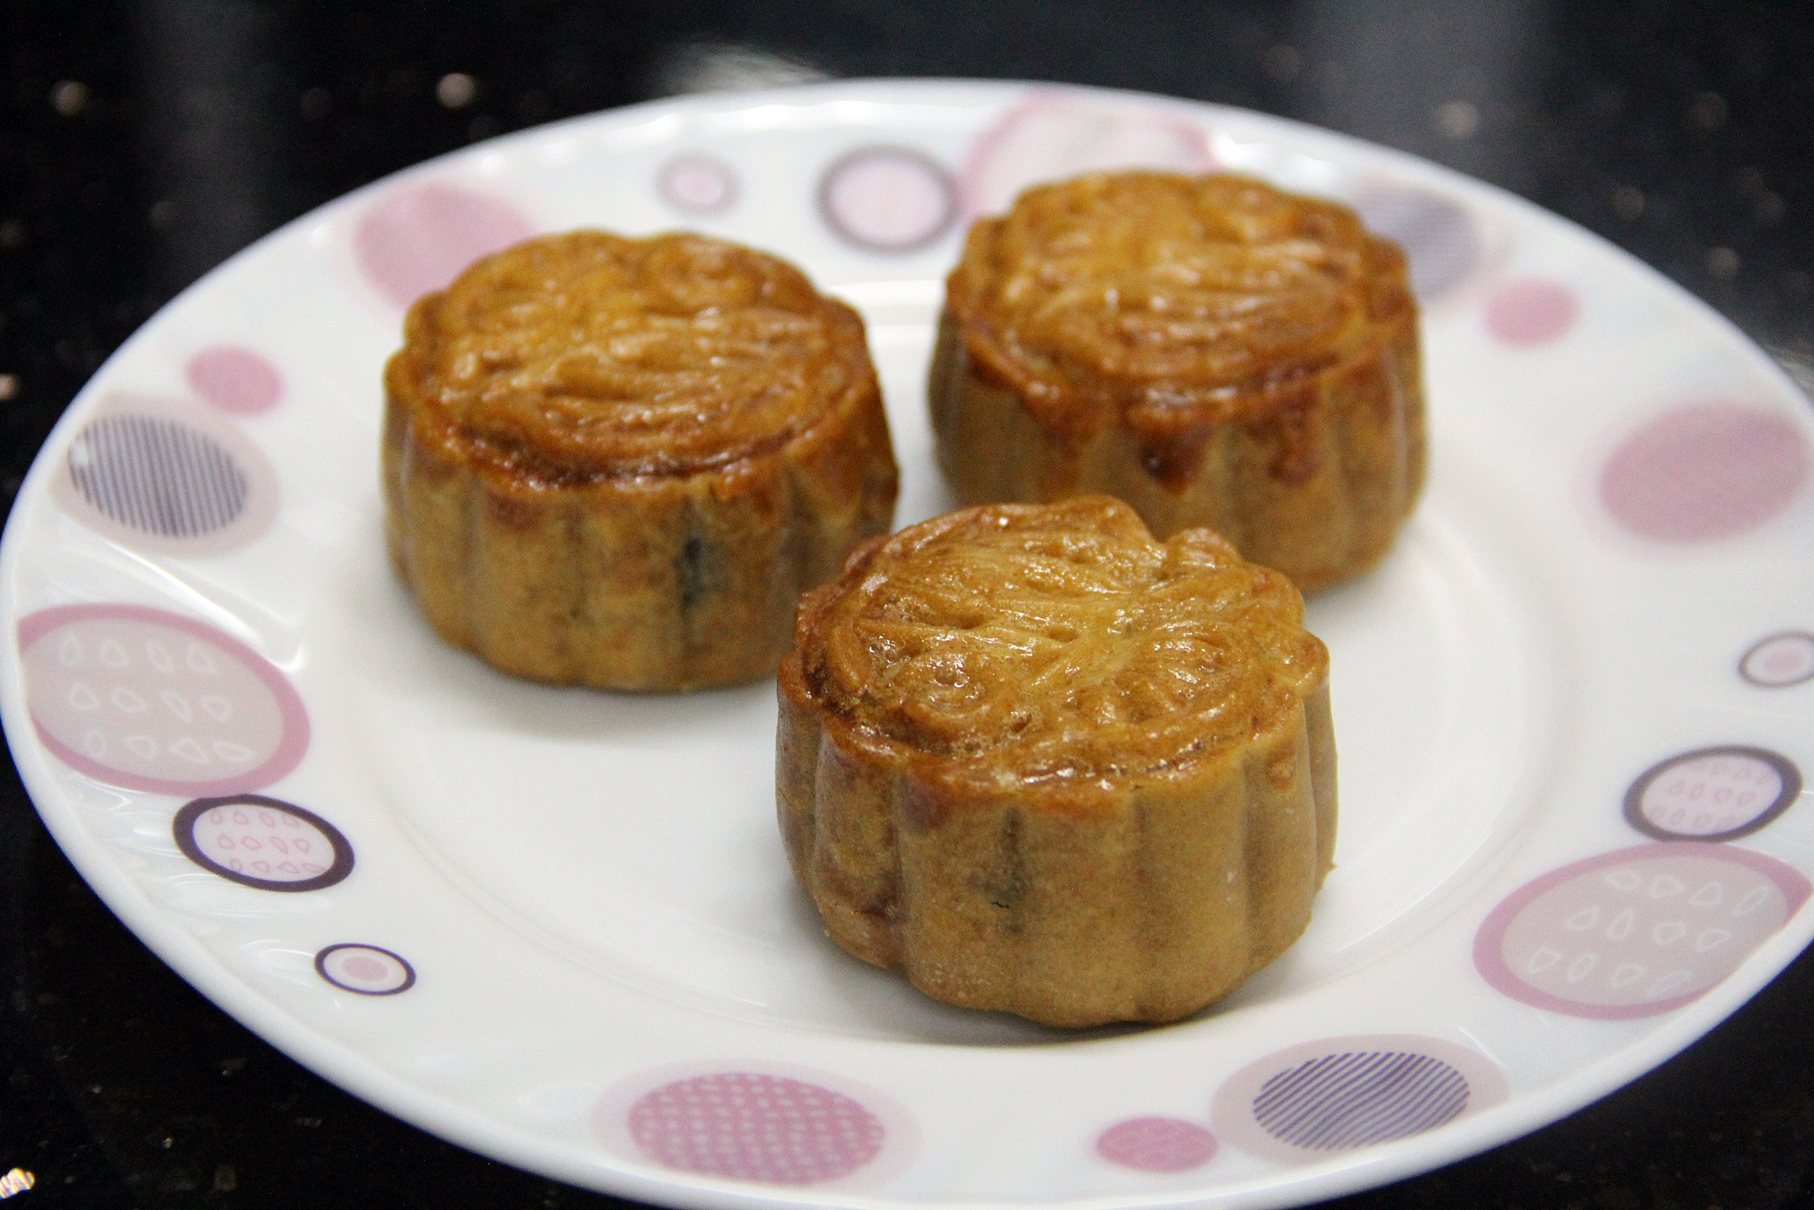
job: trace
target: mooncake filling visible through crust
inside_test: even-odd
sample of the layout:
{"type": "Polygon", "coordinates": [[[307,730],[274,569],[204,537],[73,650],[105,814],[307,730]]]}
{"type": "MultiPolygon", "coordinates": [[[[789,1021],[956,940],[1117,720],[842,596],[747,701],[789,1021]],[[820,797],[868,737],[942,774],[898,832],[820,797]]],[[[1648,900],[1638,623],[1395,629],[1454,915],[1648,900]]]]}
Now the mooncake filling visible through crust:
{"type": "Polygon", "coordinates": [[[392,556],[440,633],[507,671],[544,680],[636,689],[684,688],[750,679],[770,672],[787,646],[793,604],[800,590],[831,577],[854,542],[888,527],[897,474],[861,319],[782,260],[723,241],[680,234],[637,240],[587,231],[535,239],[477,263],[445,291],[424,297],[408,313],[404,347],[387,366],[386,484],[392,556]]]}
{"type": "Polygon", "coordinates": [[[1324,646],[1301,627],[1302,599],[1283,575],[1246,562],[1209,530],[1187,530],[1160,544],[1122,502],[1093,496],[1048,506],[998,505],[950,513],[859,549],[840,580],[805,596],[796,629],[796,652],[782,665],[777,800],[791,861],[837,943],[868,962],[902,969],[925,992],[961,1005],[1005,1009],[1057,1026],[1176,1019],[1227,993],[1299,936],[1333,853],[1336,800],[1324,646]]]}
{"type": "Polygon", "coordinates": [[[946,312],[929,387],[941,462],[964,500],[1045,500],[1103,491],[1129,500],[1160,536],[1193,525],[1209,525],[1234,541],[1246,557],[1285,570],[1305,591],[1348,578],[1383,555],[1421,488],[1424,455],[1423,402],[1415,307],[1401,250],[1366,231],[1353,211],[1334,203],[1287,194],[1247,177],[1128,172],[1088,176],[1024,192],[1007,215],[977,221],[947,285],[946,312]]]}

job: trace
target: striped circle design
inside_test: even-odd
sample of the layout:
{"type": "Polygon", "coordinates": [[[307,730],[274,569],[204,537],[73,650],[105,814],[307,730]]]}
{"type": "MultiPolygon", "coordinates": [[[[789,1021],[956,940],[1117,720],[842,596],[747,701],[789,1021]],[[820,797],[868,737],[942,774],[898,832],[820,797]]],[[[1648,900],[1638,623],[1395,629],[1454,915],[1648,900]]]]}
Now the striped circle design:
{"type": "Polygon", "coordinates": [[[1212,1124],[1217,1138],[1249,1154],[1291,1165],[1320,1163],[1345,1152],[1374,1146],[1396,1145],[1506,1101],[1509,1094],[1504,1072],[1496,1063],[1471,1048],[1423,1034],[1380,1033],[1327,1038],[1293,1045],[1246,1065],[1218,1087],[1212,1102],[1212,1124]]]}
{"type": "Polygon", "coordinates": [[[92,422],[73,440],[66,459],[73,487],[89,505],[119,525],[168,538],[194,538],[213,533],[232,523],[245,510],[252,487],[249,478],[231,454],[211,438],[176,420],[144,415],[107,415],[92,422]]]}
{"type": "Polygon", "coordinates": [[[1470,1090],[1466,1077],[1445,1062],[1426,1054],[1388,1051],[1337,1053],[1310,1060],[1266,1079],[1253,1103],[1253,1117],[1263,1129],[1286,1144],[1317,1151],[1344,1150],[1416,1135],[1450,1122],[1467,1108],[1470,1090]]]}

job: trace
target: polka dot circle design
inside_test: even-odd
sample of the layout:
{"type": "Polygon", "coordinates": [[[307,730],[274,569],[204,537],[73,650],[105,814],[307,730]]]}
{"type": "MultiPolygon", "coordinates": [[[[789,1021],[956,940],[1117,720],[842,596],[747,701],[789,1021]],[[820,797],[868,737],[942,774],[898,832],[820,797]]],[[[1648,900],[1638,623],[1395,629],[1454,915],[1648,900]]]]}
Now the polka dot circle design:
{"type": "Polygon", "coordinates": [[[1776,688],[1792,686],[1814,679],[1814,635],[1803,632],[1784,632],[1767,637],[1751,647],[1739,661],[1739,673],[1746,680],[1761,687],[1776,688]]]}
{"type": "Polygon", "coordinates": [[[445,287],[474,260],[526,239],[534,232],[528,220],[512,206],[500,200],[448,184],[435,183],[404,188],[385,197],[366,213],[353,236],[357,261],[368,280],[390,301],[405,308],[424,294],[445,287]]]}
{"type": "Polygon", "coordinates": [[[747,1072],[702,1075],[665,1084],[642,1096],[629,1110],[628,1129],[637,1147],[651,1159],[675,1170],[767,1184],[803,1185],[844,1177],[871,1162],[881,1152],[885,1131],[879,1118],[853,1099],[823,1087],[790,1078],[747,1072]]]}
{"type": "Polygon", "coordinates": [[[1663,840],[1729,841],[1761,830],[1794,803],[1803,783],[1795,765],[1777,753],[1752,747],[1723,746],[1706,748],[1674,756],[1650,768],[1633,783],[1624,798],[1623,811],[1627,822],[1644,834],[1663,840]]]}
{"type": "Polygon", "coordinates": [[[343,834],[324,818],[293,804],[256,794],[194,799],[177,812],[172,829],[179,848],[191,861],[231,881],[264,890],[296,893],[322,889],[346,879],[354,865],[353,850],[343,834]]]}
{"type": "Polygon", "coordinates": [[[1171,1117],[1142,1117],[1119,1122],[1104,1131],[1097,1140],[1096,1149],[1101,1157],[1122,1167],[1153,1173],[1175,1173],[1193,1170],[1209,1162],[1218,1150],[1214,1133],[1195,1122],[1171,1117]]]}
{"type": "Polygon", "coordinates": [[[821,181],[818,198],[821,215],[834,232],[852,244],[871,252],[902,253],[920,249],[937,240],[952,226],[957,214],[956,189],[945,169],[924,153],[906,147],[865,147],[843,155],[828,168],[821,181]]]}
{"type": "Polygon", "coordinates": [[[1568,333],[1576,321],[1579,310],[1578,298],[1571,288],[1559,282],[1528,278],[1512,282],[1498,289],[1486,303],[1485,324],[1490,334],[1503,343],[1515,346],[1538,346],[1552,343],[1568,333]]]}
{"type": "Polygon", "coordinates": [[[346,991],[369,996],[395,995],[410,989],[416,983],[416,973],[410,963],[390,950],[364,943],[340,943],[323,948],[316,954],[314,964],[317,973],[327,982],[346,991]]]}
{"type": "Polygon", "coordinates": [[[1484,255],[1481,240],[1465,207],[1444,195],[1413,189],[1388,187],[1369,190],[1352,201],[1357,211],[1372,230],[1399,243],[1408,258],[1413,289],[1420,301],[1431,304],[1458,290],[1477,269],[1484,255]]]}
{"type": "Polygon", "coordinates": [[[1285,1049],[1246,1067],[1217,1091],[1213,1107],[1215,1128],[1225,1140],[1255,1154],[1290,1163],[1314,1162],[1338,1153],[1414,1137],[1505,1099],[1504,1074],[1483,1056],[1437,1039],[1401,1034],[1328,1039],[1285,1049]]]}
{"type": "Polygon", "coordinates": [[[71,768],[104,783],[135,790],[191,797],[249,793],[277,781],[296,767],[309,745],[308,716],[293,686],[270,662],[236,639],[200,621],[156,608],[122,604],[59,606],[30,614],[19,623],[19,638],[29,711],[43,746],[71,768]]]}
{"type": "Polygon", "coordinates": [[[715,157],[689,152],[666,161],[658,173],[657,186],[661,196],[671,207],[690,214],[711,214],[723,212],[735,203],[739,190],[737,176],[731,167],[715,157]]]}
{"type": "Polygon", "coordinates": [[[1575,862],[1532,881],[1496,906],[1476,934],[1474,958],[1477,971],[1502,993],[1540,1009],[1594,1019],[1632,1019],[1666,1013],[1687,1004],[1727,977],[1794,914],[1811,892],[1807,879],[1786,865],[1750,850],[1696,841],[1669,841],[1617,851],[1575,862]]]}
{"type": "Polygon", "coordinates": [[[209,436],[171,417],[118,414],[99,417],[81,430],[70,446],[65,460],[72,485],[87,505],[120,526],[165,538],[182,539],[202,537],[231,526],[247,508],[253,482],[230,451],[209,436]]]}
{"type": "Polygon", "coordinates": [[[186,380],[197,396],[212,405],[230,413],[252,415],[267,411],[279,402],[283,393],[283,380],[276,368],[260,354],[239,346],[216,346],[197,353],[186,365],[186,380]]]}
{"type": "Polygon", "coordinates": [[[1600,478],[1600,499],[1611,516],[1630,533],[1654,541],[1681,544],[1729,539],[1753,530],[1784,512],[1804,486],[1810,466],[1808,443],[1795,423],[1772,412],[1729,403],[1711,402],[1687,405],[1658,416],[1625,439],[1606,464],[1600,478]]]}
{"type": "Polygon", "coordinates": [[[1004,212],[1023,189],[1038,183],[1064,179],[1088,172],[1140,168],[1202,174],[1215,168],[1205,133],[1200,127],[1158,107],[1102,104],[1054,92],[1042,92],[1011,110],[976,141],[964,169],[964,205],[971,215],[1004,212]]]}

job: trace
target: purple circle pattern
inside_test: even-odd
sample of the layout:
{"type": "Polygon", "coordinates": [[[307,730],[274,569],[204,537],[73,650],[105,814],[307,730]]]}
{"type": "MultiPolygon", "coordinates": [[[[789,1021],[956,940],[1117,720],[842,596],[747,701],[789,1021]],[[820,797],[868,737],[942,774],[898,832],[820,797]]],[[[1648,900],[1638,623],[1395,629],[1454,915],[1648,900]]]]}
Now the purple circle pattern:
{"type": "Polygon", "coordinates": [[[1660,1015],[1690,1003],[1730,974],[1789,919],[1810,894],[1808,879],[1779,861],[1739,847],[1679,840],[1637,846],[1577,861],[1531,881],[1493,908],[1475,936],[1474,957],[1477,970],[1496,990],[1533,1007],[1585,1018],[1620,1020],[1660,1015]]]}
{"type": "Polygon", "coordinates": [[[1370,190],[1353,200],[1353,205],[1370,229],[1399,243],[1408,258],[1412,288],[1421,302],[1433,303],[1457,291],[1475,272],[1486,254],[1474,223],[1464,205],[1443,195],[1415,188],[1389,187],[1370,190]]]}
{"type": "Polygon", "coordinates": [[[879,146],[855,149],[833,162],[822,177],[818,195],[820,213],[829,227],[848,242],[867,251],[892,254],[916,251],[936,241],[952,226],[958,211],[956,190],[949,174],[939,163],[920,151],[905,147],[879,146]]]}
{"type": "Polygon", "coordinates": [[[1739,673],[1746,680],[1761,687],[1780,688],[1800,684],[1814,678],[1814,634],[1803,632],[1783,632],[1769,636],[1752,646],[1739,661],[1739,673]]]}
{"type": "Polygon", "coordinates": [[[82,428],[70,445],[65,462],[72,487],[87,505],[118,526],[167,539],[187,540],[205,537],[232,525],[245,511],[253,490],[251,478],[229,450],[206,433],[171,417],[125,414],[100,415],[82,428]]]}
{"type": "Polygon", "coordinates": [[[874,1160],[882,1148],[886,1131],[877,1116],[849,1097],[811,1083],[759,1073],[727,1072],[674,1081],[645,1094],[629,1109],[628,1128],[632,1140],[650,1158],[675,1170],[775,1185],[804,1185],[844,1177],[874,1160]]]}
{"type": "Polygon", "coordinates": [[[26,703],[44,748],[76,771],[110,785],[188,798],[248,793],[279,780],[299,764],[309,743],[308,715],[293,686],[271,663],[238,640],[198,620],[151,607],[122,604],[56,606],[27,615],[19,624],[19,644],[26,681],[26,703]]]}
{"type": "Polygon", "coordinates": [[[1716,746],[1680,754],[1652,766],[1633,783],[1624,798],[1623,813],[1628,823],[1638,831],[1659,840],[1729,841],[1752,833],[1768,825],[1795,801],[1803,783],[1796,765],[1775,752],[1746,746],[1716,746]]]}
{"type": "Polygon", "coordinates": [[[353,849],[342,833],[324,818],[293,804],[259,795],[244,794],[192,800],[174,816],[173,833],[180,850],[194,863],[229,880],[259,889],[283,892],[302,892],[325,888],[346,879],[354,865],[353,849]]]}
{"type": "Polygon", "coordinates": [[[1213,1132],[1194,1122],[1170,1117],[1142,1117],[1122,1121],[1108,1128],[1098,1138],[1095,1148],[1101,1157],[1122,1167],[1153,1173],[1175,1173],[1193,1170],[1209,1162],[1219,1147],[1213,1132]]]}
{"type": "Polygon", "coordinates": [[[1370,1035],[1322,1039],[1286,1048],[1248,1065],[1217,1089],[1212,1107],[1218,1137],[1247,1151],[1285,1163],[1317,1162],[1337,1153],[1413,1137],[1506,1099],[1504,1072],[1479,1053],[1438,1039],[1414,1035],[1370,1035]]]}
{"type": "Polygon", "coordinates": [[[412,965],[393,951],[364,943],[338,943],[324,948],[315,955],[314,966],[321,978],[332,985],[352,993],[369,996],[386,996],[399,994],[414,987],[417,975],[412,965]]]}

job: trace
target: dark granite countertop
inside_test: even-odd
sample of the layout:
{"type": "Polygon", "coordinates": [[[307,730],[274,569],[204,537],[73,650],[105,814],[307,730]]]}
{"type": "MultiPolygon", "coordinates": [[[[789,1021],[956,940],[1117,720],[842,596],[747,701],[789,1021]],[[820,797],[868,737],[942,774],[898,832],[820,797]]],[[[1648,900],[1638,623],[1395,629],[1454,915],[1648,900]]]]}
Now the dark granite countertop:
{"type": "MultiPolygon", "coordinates": [[[[181,288],[241,246],[322,202],[408,164],[497,133],[675,92],[826,77],[935,76],[1055,80],[1147,90],[1280,113],[1405,149],[1504,186],[1610,239],[1706,299],[1809,382],[1814,359],[1814,6],[1756,3],[1348,0],[776,0],[746,3],[538,0],[486,5],[220,0],[8,0],[0,14],[0,489],[9,501],[52,423],[104,357],[181,288]]],[[[144,949],[88,890],[46,835],[9,765],[0,785],[0,994],[0,1174],[16,1166],[36,1177],[21,1206],[582,1207],[612,1200],[492,1163],[405,1125],[315,1077],[220,1012],[144,949]]],[[[1693,1210],[1814,1206],[1814,959],[1804,955],[1747,1006],[1661,1069],[1559,1123],[1466,1162],[1337,1203],[1349,1207],[1489,1207],[1693,1210]]]]}

